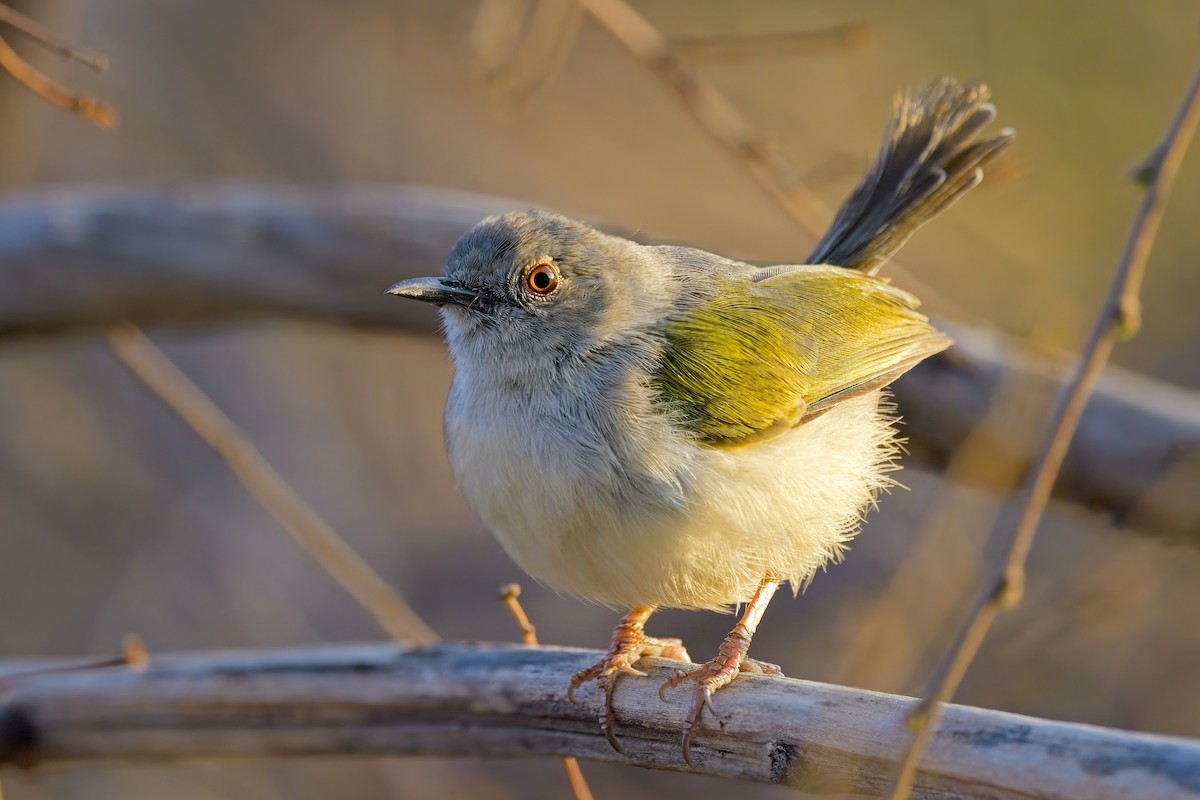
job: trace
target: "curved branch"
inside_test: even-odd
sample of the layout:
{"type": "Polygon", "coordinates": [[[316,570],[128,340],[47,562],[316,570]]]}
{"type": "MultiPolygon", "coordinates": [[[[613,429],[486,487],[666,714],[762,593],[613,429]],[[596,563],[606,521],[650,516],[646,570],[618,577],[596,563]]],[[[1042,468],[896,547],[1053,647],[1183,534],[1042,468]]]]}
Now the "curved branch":
{"type": "MultiPolygon", "coordinates": [[[[0,763],[34,768],[102,761],[136,764],[190,758],[340,755],[423,755],[504,757],[577,755],[584,758],[685,772],[678,734],[689,699],[681,694],[661,703],[656,689],[674,663],[650,660],[650,680],[622,679],[616,698],[618,730],[628,757],[616,755],[598,728],[593,687],[576,707],[564,699],[569,676],[598,656],[592,651],[507,645],[442,644],[423,647],[364,645],[256,652],[182,655],[152,658],[146,670],[115,669],[52,673],[12,680],[0,702],[0,763]]],[[[1200,798],[1200,743],[951,705],[920,772],[917,797],[954,796],[1200,798]]],[[[782,678],[743,676],[717,699],[721,726],[704,726],[693,744],[693,759],[702,774],[783,785],[796,790],[876,795],[883,792],[906,738],[901,720],[914,701],[908,698],[782,678]]]]}
{"type": "MultiPolygon", "coordinates": [[[[236,184],[216,184],[165,189],[84,187],[0,195],[0,341],[51,335],[96,333],[123,319],[143,327],[220,324],[275,317],[295,318],[355,326],[433,332],[436,318],[429,309],[385,297],[382,289],[402,278],[437,273],[456,238],[486,215],[523,207],[516,201],[421,187],[365,185],[323,190],[236,184]]],[[[1055,490],[1055,497],[1105,512],[1127,528],[1200,548],[1200,544],[1200,423],[1200,399],[1195,394],[1110,367],[1089,404],[1055,490]]],[[[945,355],[925,362],[895,386],[914,462],[941,469],[969,433],[983,422],[1000,385],[1018,385],[1031,404],[1049,403],[1061,381],[1062,364],[1031,355],[992,333],[948,326],[959,343],[945,355]]],[[[997,456],[1027,464],[1038,430],[1005,430],[994,437],[997,456]]]]}

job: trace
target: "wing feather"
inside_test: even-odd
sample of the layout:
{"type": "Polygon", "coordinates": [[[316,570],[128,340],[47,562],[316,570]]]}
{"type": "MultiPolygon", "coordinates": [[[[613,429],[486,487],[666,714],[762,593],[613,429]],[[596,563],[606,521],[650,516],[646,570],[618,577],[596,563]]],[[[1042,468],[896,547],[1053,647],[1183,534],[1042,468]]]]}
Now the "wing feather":
{"type": "Polygon", "coordinates": [[[880,278],[831,266],[770,267],[750,275],[729,276],[717,296],[675,318],[665,326],[663,355],[653,374],[654,386],[682,420],[701,440],[715,445],[736,446],[779,433],[845,400],[882,388],[925,358],[948,347],[951,341],[916,310],[919,301],[880,278]]]}

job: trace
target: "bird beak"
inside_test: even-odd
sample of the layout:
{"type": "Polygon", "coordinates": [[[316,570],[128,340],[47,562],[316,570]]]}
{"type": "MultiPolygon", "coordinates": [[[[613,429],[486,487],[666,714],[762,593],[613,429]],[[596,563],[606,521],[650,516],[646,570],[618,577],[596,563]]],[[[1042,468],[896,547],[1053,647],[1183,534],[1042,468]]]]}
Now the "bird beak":
{"type": "Polygon", "coordinates": [[[455,304],[465,306],[478,305],[482,299],[479,294],[456,283],[442,278],[425,277],[405,280],[392,285],[387,291],[388,294],[439,304],[455,304]]]}

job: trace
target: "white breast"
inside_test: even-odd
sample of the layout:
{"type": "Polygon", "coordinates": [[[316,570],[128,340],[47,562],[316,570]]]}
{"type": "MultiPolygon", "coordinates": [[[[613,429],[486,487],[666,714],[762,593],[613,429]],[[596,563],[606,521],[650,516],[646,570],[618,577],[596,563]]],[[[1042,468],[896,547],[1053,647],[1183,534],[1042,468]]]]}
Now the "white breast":
{"type": "Polygon", "coordinates": [[[558,590],[612,606],[654,605],[663,607],[720,608],[747,601],[765,575],[772,574],[800,586],[824,563],[840,554],[879,489],[889,485],[886,475],[897,448],[889,417],[880,411],[878,392],[837,405],[824,414],[770,440],[742,448],[720,449],[692,442],[661,416],[644,413],[650,407],[648,391],[634,383],[624,388],[619,408],[582,395],[564,406],[563,394],[552,398],[524,395],[511,384],[499,392],[461,372],[461,364],[447,408],[446,435],[450,462],[464,494],[513,559],[534,578],[558,590]]]}

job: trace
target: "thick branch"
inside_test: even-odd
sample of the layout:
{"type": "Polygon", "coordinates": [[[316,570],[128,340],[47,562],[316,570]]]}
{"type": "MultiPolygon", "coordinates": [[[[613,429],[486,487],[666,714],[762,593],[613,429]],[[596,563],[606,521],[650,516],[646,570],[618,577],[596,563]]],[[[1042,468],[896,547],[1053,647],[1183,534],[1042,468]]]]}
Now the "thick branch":
{"type": "MultiPolygon", "coordinates": [[[[142,326],[218,324],[267,317],[291,317],[359,326],[433,331],[436,319],[429,309],[384,296],[383,288],[402,278],[437,273],[456,238],[485,215],[523,206],[510,200],[416,187],[359,186],[328,191],[219,184],[166,190],[116,189],[101,186],[11,194],[0,198],[0,339],[96,332],[124,319],[142,326]]],[[[1057,498],[1105,511],[1127,527],[1200,547],[1200,397],[1167,385],[1110,368],[1089,405],[1055,491],[1057,498]]],[[[984,418],[1000,385],[1016,381],[1033,406],[1053,397],[1062,366],[1024,354],[990,333],[954,328],[959,344],[943,357],[929,360],[896,386],[914,462],[939,469],[984,418]]],[[[1035,433],[1006,430],[996,436],[996,456],[1027,462],[1035,433]]]]}
{"type": "MultiPolygon", "coordinates": [[[[13,681],[0,706],[0,763],[35,767],[101,761],[136,764],[187,758],[341,755],[554,756],[566,755],[684,771],[678,734],[688,700],[682,693],[661,704],[656,691],[671,662],[650,668],[651,679],[623,678],[616,696],[617,729],[629,758],[614,753],[597,726],[594,689],[575,707],[564,699],[568,676],[597,657],[593,651],[500,645],[444,644],[418,648],[372,645],[153,658],[147,670],[112,669],[42,675],[13,681]]],[[[967,797],[1200,798],[1200,743],[956,706],[950,707],[920,772],[917,797],[967,797]]],[[[692,748],[698,771],[712,775],[779,784],[809,792],[881,793],[905,742],[902,719],[911,699],[790,679],[745,676],[716,698],[722,725],[702,728],[692,748]]]]}

